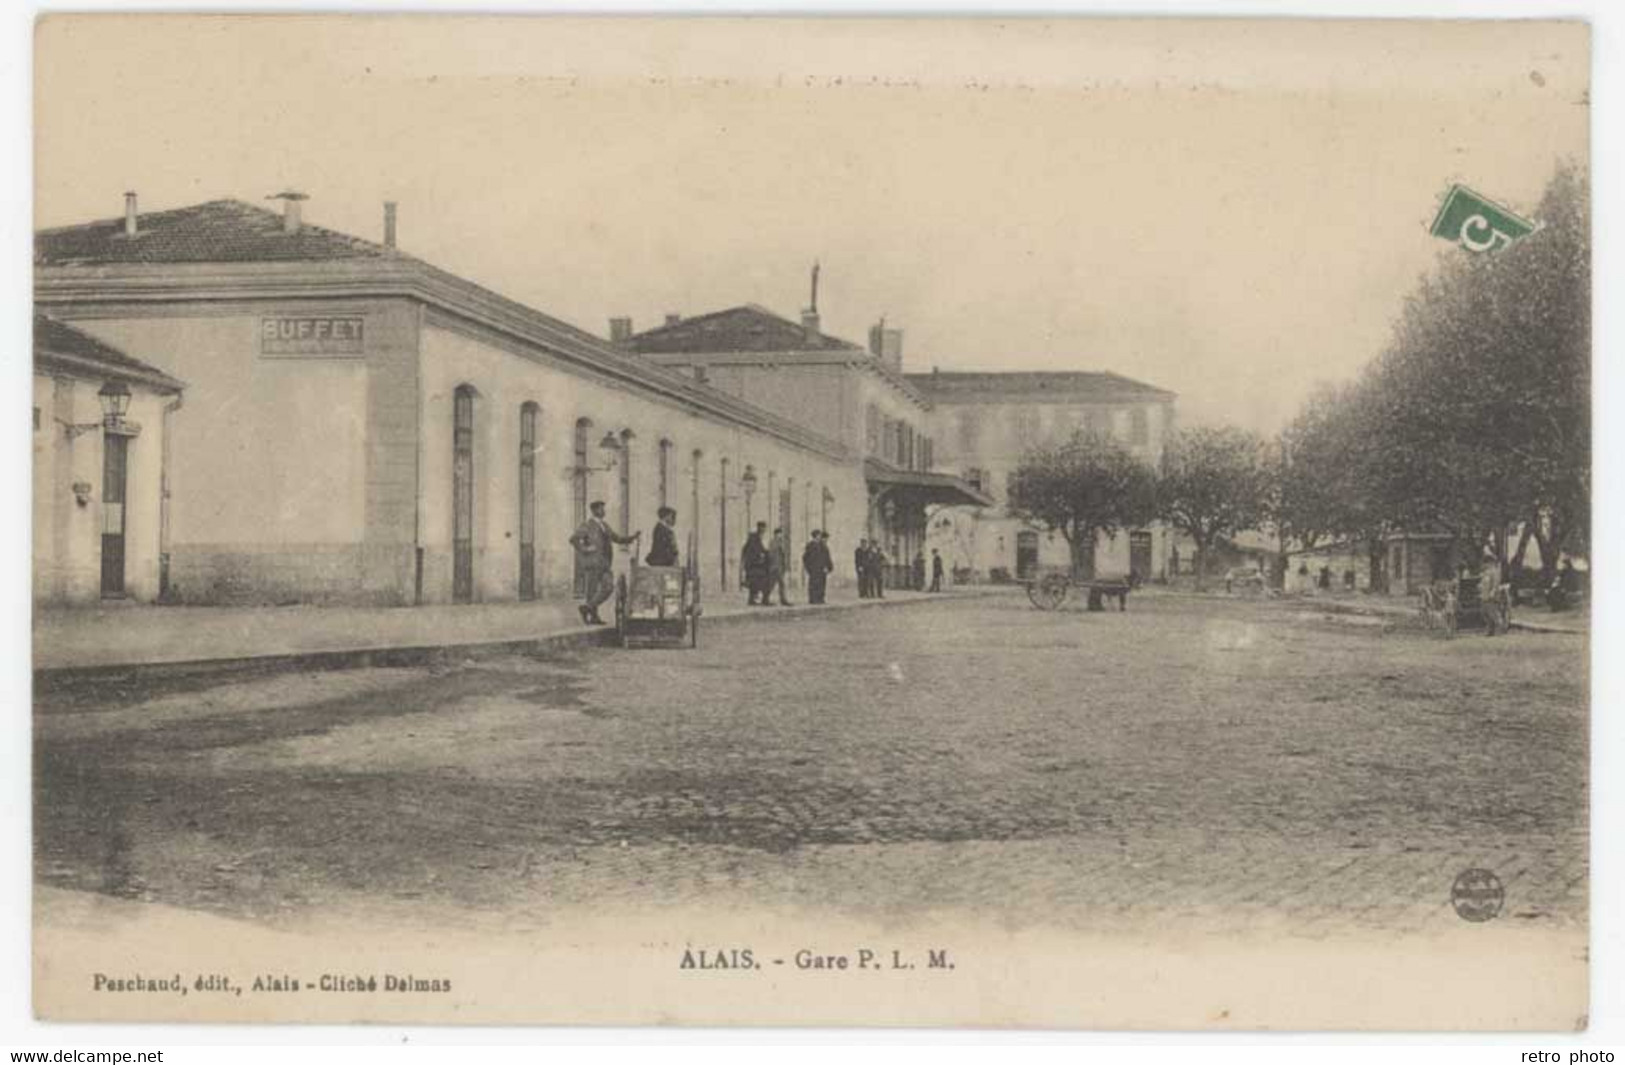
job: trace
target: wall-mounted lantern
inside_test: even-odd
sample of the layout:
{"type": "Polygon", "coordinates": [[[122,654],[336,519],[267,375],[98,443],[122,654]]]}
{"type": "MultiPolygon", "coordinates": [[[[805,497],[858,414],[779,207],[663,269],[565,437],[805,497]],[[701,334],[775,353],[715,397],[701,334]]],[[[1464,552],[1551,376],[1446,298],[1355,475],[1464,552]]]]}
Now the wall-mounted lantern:
{"type": "Polygon", "coordinates": [[[746,502],[748,507],[754,495],[758,484],[758,480],[753,467],[747,464],[744,472],[741,477],[741,484],[746,502]]]}
{"type": "Polygon", "coordinates": [[[124,382],[116,380],[108,380],[97,393],[102,412],[102,420],[98,422],[73,424],[58,420],[59,424],[63,425],[69,440],[74,439],[83,434],[99,428],[112,433],[134,436],[139,434],[140,426],[125,420],[133,394],[124,382]]]}

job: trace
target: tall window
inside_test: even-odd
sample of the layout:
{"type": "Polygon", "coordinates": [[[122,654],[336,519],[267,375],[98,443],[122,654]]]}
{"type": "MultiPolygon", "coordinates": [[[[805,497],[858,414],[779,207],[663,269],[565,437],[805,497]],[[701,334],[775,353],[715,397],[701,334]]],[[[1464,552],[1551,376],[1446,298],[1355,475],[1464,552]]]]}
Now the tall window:
{"type": "MultiPolygon", "coordinates": [[[[572,485],[574,509],[574,527],[578,527],[586,521],[589,489],[588,482],[589,441],[593,424],[590,418],[579,418],[575,425],[573,449],[572,485]]],[[[585,595],[585,577],[579,553],[572,552],[576,559],[573,582],[576,596],[585,595]]]]}
{"type": "Polygon", "coordinates": [[[1130,417],[1130,443],[1137,445],[1144,445],[1149,443],[1149,421],[1147,411],[1142,407],[1136,407],[1131,410],[1130,417]]]}
{"type": "Polygon", "coordinates": [[[519,482],[519,596],[522,600],[535,598],[536,488],[536,465],[538,406],[535,402],[526,402],[520,408],[519,482]]]}
{"type": "Polygon", "coordinates": [[[631,507],[632,489],[632,464],[634,435],[630,429],[623,429],[620,435],[621,447],[618,466],[619,472],[619,498],[620,531],[622,535],[628,535],[633,519],[631,507]]]}
{"type": "Polygon", "coordinates": [[[974,454],[980,446],[980,421],[978,413],[972,409],[965,409],[958,412],[957,418],[958,444],[959,451],[963,454],[974,454]]]}
{"type": "Polygon", "coordinates": [[[671,457],[673,452],[673,442],[668,439],[662,439],[659,444],[658,453],[658,492],[659,506],[666,507],[670,505],[669,498],[669,485],[671,457]]]}
{"type": "Polygon", "coordinates": [[[692,453],[691,486],[691,496],[688,520],[692,536],[692,557],[690,564],[695,566],[699,565],[699,531],[701,527],[701,511],[700,507],[701,491],[701,469],[703,453],[700,449],[695,449],[692,453]]]}
{"type": "Polygon", "coordinates": [[[453,461],[453,600],[460,603],[473,601],[474,454],[474,389],[464,384],[454,392],[453,461]]]}
{"type": "Polygon", "coordinates": [[[719,543],[720,557],[719,572],[722,590],[726,592],[730,590],[729,575],[729,564],[730,556],[727,515],[728,509],[729,475],[729,460],[723,457],[719,463],[720,470],[718,504],[719,508],[719,543]]]}

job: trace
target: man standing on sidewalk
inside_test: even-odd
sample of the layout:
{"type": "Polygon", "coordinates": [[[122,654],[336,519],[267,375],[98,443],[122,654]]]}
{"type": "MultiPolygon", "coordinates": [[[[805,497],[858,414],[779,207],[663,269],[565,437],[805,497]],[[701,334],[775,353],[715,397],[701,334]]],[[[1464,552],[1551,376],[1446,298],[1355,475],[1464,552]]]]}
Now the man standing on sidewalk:
{"type": "Polygon", "coordinates": [[[767,526],[765,522],[758,522],[755,530],[748,537],[741,555],[741,574],[748,592],[748,605],[769,605],[769,590],[768,577],[769,561],[767,548],[763,541],[767,526]]]}
{"type": "Polygon", "coordinates": [[[789,557],[788,540],[783,528],[776,528],[773,533],[769,554],[769,592],[777,594],[779,605],[786,606],[794,605],[787,599],[786,586],[789,557]]]}
{"type": "Polygon", "coordinates": [[[930,591],[934,593],[943,592],[944,564],[939,550],[934,548],[932,552],[931,567],[931,582],[930,591]]]}
{"type": "Polygon", "coordinates": [[[802,560],[807,579],[809,604],[821,604],[825,602],[827,576],[834,566],[822,530],[813,530],[809,541],[804,550],[802,560]]]}
{"type": "Polygon", "coordinates": [[[585,600],[579,609],[584,624],[604,625],[597,608],[613,594],[613,583],[611,577],[614,544],[628,545],[638,541],[639,534],[628,536],[614,532],[604,519],[605,505],[603,501],[594,501],[589,505],[590,517],[577,529],[570,542],[581,562],[585,585],[585,600]]]}
{"type": "Polygon", "coordinates": [[[859,598],[866,598],[870,597],[869,572],[869,542],[867,538],[861,538],[854,552],[854,562],[859,598]]]}

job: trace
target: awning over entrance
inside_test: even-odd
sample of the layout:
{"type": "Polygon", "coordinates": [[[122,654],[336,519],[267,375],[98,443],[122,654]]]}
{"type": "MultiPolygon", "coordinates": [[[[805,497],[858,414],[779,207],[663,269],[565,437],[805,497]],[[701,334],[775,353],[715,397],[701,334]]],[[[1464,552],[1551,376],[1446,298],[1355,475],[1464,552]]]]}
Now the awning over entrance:
{"type": "Polygon", "coordinates": [[[927,504],[993,506],[993,500],[974,486],[959,477],[948,474],[899,470],[872,460],[866,460],[864,468],[865,477],[872,495],[884,491],[888,498],[896,499],[901,504],[927,504]]]}

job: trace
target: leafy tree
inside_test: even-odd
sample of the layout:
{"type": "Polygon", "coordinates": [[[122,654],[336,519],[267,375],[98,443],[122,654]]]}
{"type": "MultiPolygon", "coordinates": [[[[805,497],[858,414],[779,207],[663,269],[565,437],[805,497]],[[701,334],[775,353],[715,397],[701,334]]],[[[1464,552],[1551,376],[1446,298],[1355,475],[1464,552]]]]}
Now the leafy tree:
{"type": "Polygon", "coordinates": [[[1029,449],[1008,480],[1008,508],[1014,516],[1062,533],[1069,545],[1074,576],[1085,573],[1098,534],[1115,535],[1119,529],[1143,524],[1154,517],[1155,477],[1153,469],[1108,435],[1081,430],[1060,444],[1029,449]]]}
{"type": "Polygon", "coordinates": [[[1280,480],[1280,513],[1298,538],[1307,543],[1329,533],[1374,537],[1389,529],[1450,532],[1470,546],[1468,559],[1477,560],[1479,543],[1504,549],[1503,530],[1519,522],[1536,541],[1550,577],[1561,550],[1586,550],[1590,492],[1589,190],[1583,173],[1564,165],[1550,181],[1537,213],[1544,228],[1501,252],[1470,256],[1453,247],[1406,301],[1389,346],[1355,383],[1314,397],[1282,436],[1288,458],[1280,480]]]}
{"type": "Polygon", "coordinates": [[[1189,536],[1195,545],[1198,588],[1202,587],[1209,550],[1220,537],[1229,537],[1246,530],[1260,528],[1270,515],[1277,470],[1269,458],[1264,440],[1257,435],[1236,427],[1205,427],[1175,432],[1165,447],[1156,492],[1156,513],[1189,536]]]}

